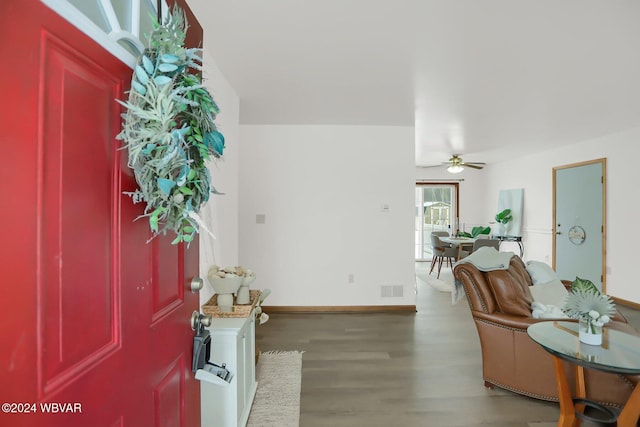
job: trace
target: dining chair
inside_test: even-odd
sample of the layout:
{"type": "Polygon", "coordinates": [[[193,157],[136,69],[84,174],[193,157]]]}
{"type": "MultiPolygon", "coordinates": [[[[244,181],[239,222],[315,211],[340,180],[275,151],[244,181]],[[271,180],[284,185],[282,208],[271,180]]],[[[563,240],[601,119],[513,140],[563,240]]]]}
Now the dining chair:
{"type": "Polygon", "coordinates": [[[433,272],[435,265],[438,264],[437,278],[439,278],[443,262],[446,260],[447,264],[451,267],[453,266],[453,260],[457,259],[458,255],[458,247],[446,244],[440,240],[440,236],[436,234],[438,232],[432,232],[431,237],[431,243],[433,256],[429,275],[433,272]]]}
{"type": "Polygon", "coordinates": [[[496,239],[482,238],[483,239],[478,239],[474,242],[473,247],[471,253],[475,252],[478,248],[486,246],[492,247],[499,251],[500,240],[496,239]]]}

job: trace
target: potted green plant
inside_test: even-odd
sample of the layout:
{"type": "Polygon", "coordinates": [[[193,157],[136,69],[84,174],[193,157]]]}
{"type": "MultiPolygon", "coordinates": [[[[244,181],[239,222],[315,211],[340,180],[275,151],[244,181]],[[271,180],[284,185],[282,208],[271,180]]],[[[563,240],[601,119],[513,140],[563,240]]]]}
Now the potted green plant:
{"type": "Polygon", "coordinates": [[[587,344],[594,345],[602,345],[602,329],[604,325],[609,322],[611,317],[615,314],[615,305],[612,299],[608,295],[604,294],[589,280],[576,277],[571,286],[571,292],[566,296],[563,310],[570,317],[579,319],[579,340],[587,344]]]}
{"type": "Polygon", "coordinates": [[[496,221],[498,224],[498,232],[500,236],[505,236],[507,229],[507,225],[513,218],[511,211],[511,209],[507,208],[497,213],[495,217],[496,221]]]}
{"type": "Polygon", "coordinates": [[[491,231],[491,229],[489,226],[485,227],[481,226],[474,226],[471,233],[465,232],[461,232],[459,233],[460,237],[477,238],[479,235],[484,234],[489,235],[491,231]]]}

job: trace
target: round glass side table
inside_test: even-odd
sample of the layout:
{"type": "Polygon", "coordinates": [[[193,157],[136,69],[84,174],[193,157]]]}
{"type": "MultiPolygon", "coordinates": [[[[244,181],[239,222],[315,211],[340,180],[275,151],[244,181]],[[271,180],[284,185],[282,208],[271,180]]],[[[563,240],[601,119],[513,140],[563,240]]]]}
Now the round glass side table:
{"type": "Polygon", "coordinates": [[[576,408],[590,407],[601,413],[601,417],[592,419],[604,425],[616,425],[622,427],[636,427],[640,414],[640,387],[636,386],[617,418],[609,409],[587,399],[585,388],[583,368],[587,368],[612,373],[635,375],[640,374],[640,336],[605,327],[602,345],[596,346],[580,343],[578,336],[578,322],[550,320],[536,323],[528,327],[527,331],[530,338],[543,347],[553,357],[560,407],[559,427],[572,427],[576,418],[591,419],[576,408]],[[576,365],[577,392],[579,396],[575,399],[572,397],[563,366],[563,360],[576,365]]]}

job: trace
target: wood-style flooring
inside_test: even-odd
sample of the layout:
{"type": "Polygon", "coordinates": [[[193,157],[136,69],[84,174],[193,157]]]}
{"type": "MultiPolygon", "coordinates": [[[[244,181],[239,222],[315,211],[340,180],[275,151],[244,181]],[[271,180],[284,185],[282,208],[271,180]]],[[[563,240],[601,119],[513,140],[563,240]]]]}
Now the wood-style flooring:
{"type": "MultiPolygon", "coordinates": [[[[257,328],[257,344],[260,350],[303,350],[300,426],[367,427],[417,426],[456,427],[490,426],[495,427],[551,427],[556,425],[559,413],[557,404],[524,397],[498,388],[490,389],[484,387],[481,372],[481,355],[478,337],[466,300],[452,306],[450,293],[438,291],[417,278],[417,313],[317,314],[270,314],[270,320],[257,328]]],[[[623,310],[635,327],[640,326],[640,315],[632,310],[623,310]]]]}

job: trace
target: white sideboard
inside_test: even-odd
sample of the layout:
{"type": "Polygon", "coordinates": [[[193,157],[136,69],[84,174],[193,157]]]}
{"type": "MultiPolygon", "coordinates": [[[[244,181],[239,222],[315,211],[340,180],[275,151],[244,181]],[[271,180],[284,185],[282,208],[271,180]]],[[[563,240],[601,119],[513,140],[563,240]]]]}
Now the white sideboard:
{"type": "Polygon", "coordinates": [[[255,376],[255,309],[248,317],[236,318],[213,318],[211,326],[207,328],[210,332],[212,340],[210,361],[218,365],[224,363],[233,376],[230,384],[222,386],[201,382],[201,427],[244,427],[247,422],[257,387],[255,376]]]}

